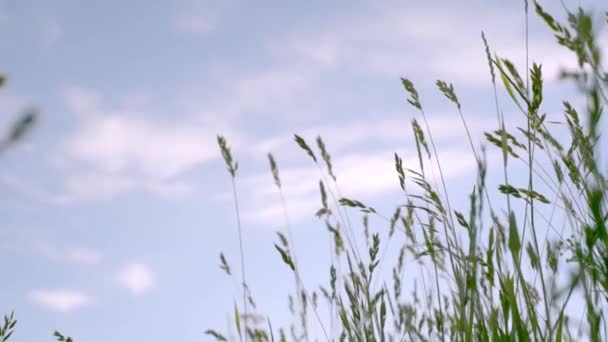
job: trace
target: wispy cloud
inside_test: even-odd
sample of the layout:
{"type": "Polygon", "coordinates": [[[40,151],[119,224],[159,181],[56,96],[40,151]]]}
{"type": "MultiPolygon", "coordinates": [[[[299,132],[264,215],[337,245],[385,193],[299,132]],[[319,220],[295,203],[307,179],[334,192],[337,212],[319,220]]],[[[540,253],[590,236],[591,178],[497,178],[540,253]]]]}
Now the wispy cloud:
{"type": "MultiPolygon", "coordinates": [[[[305,138],[313,150],[317,150],[315,137],[322,136],[332,156],[334,168],[342,195],[364,198],[400,189],[394,163],[394,153],[398,152],[403,159],[404,167],[418,170],[418,162],[410,124],[407,118],[400,115],[387,115],[382,119],[353,121],[341,124],[329,124],[310,128],[297,133],[305,138]]],[[[250,146],[254,154],[273,153],[279,164],[280,173],[291,219],[297,221],[309,217],[320,207],[319,190],[318,182],[321,175],[316,167],[303,167],[296,161],[311,161],[293,140],[293,135],[284,135],[262,140],[250,146]]],[[[465,174],[475,172],[475,162],[466,138],[466,133],[458,115],[437,114],[429,118],[429,125],[439,149],[444,175],[448,180],[465,174]]],[[[282,224],[283,210],[269,172],[263,172],[243,179],[244,187],[251,198],[245,202],[256,204],[251,208],[247,209],[244,216],[247,220],[274,225],[282,224]]],[[[490,129],[495,125],[494,120],[477,118],[468,123],[474,138],[482,132],[490,129]]],[[[429,163],[426,167],[431,174],[438,174],[435,163],[429,163]]]]}
{"type": "MultiPolygon", "coordinates": [[[[344,123],[332,123],[306,128],[290,134],[283,134],[262,139],[249,146],[253,154],[262,155],[270,152],[289,162],[302,159],[304,153],[296,153],[299,149],[295,143],[293,133],[300,135],[312,146],[316,146],[316,138],[321,135],[330,153],[339,153],[345,150],[355,148],[366,148],[370,146],[414,146],[413,135],[411,125],[411,117],[403,114],[389,114],[387,115],[378,115],[371,119],[350,120],[344,123]]],[[[466,131],[458,114],[434,113],[427,120],[433,133],[433,137],[437,143],[456,142],[464,145],[467,141],[466,131]]],[[[470,116],[475,118],[467,121],[467,125],[475,142],[482,132],[496,126],[495,119],[477,116],[470,116]]]]}
{"type": "Polygon", "coordinates": [[[155,278],[152,271],[147,265],[140,263],[131,263],[124,266],[119,272],[118,277],[119,284],[135,295],[141,295],[151,290],[155,285],[155,278]]]}
{"type": "MultiPolygon", "coordinates": [[[[288,33],[271,44],[270,50],[281,59],[289,58],[315,64],[322,67],[336,66],[375,74],[420,76],[445,79],[461,86],[484,86],[489,84],[490,78],[484,49],[480,35],[481,31],[485,31],[491,46],[501,57],[507,57],[521,67],[525,67],[525,47],[522,42],[524,31],[512,29],[515,23],[524,23],[523,12],[492,6],[466,7],[444,4],[439,11],[436,6],[420,7],[413,11],[404,4],[391,6],[389,10],[375,8],[358,17],[332,18],[331,23],[288,33]]],[[[556,44],[550,32],[539,24],[540,20],[531,15],[531,21],[538,29],[530,32],[529,59],[543,61],[546,81],[554,81],[561,67],[575,65],[575,57],[556,44]]]]}
{"type": "MultiPolygon", "coordinates": [[[[400,192],[398,178],[395,169],[394,154],[395,150],[375,150],[377,151],[351,153],[336,157],[333,164],[341,196],[362,200],[389,192],[400,192]]],[[[288,167],[280,170],[281,177],[287,202],[290,219],[295,222],[311,217],[322,206],[319,191],[319,180],[321,176],[316,168],[308,168],[288,167]]],[[[245,188],[249,189],[252,200],[247,202],[257,203],[245,213],[244,218],[252,222],[260,222],[276,226],[283,223],[283,208],[278,199],[277,191],[272,182],[271,177],[267,172],[244,180],[245,188]]],[[[459,148],[443,149],[440,156],[445,179],[449,180],[462,175],[476,171],[475,161],[473,155],[468,149],[459,148]]],[[[399,149],[403,160],[404,168],[419,170],[417,157],[411,151],[407,154],[402,154],[403,150],[399,149]]],[[[439,175],[435,162],[427,162],[425,167],[429,175],[439,175]]],[[[339,197],[334,188],[333,182],[327,176],[325,180],[327,191],[333,191],[337,201],[339,197]]],[[[408,185],[412,190],[414,185],[408,177],[408,185]]]]}
{"type": "MultiPolygon", "coordinates": [[[[195,115],[183,117],[181,121],[162,119],[144,110],[135,110],[128,107],[115,109],[103,103],[101,96],[91,91],[75,88],[66,93],[66,103],[75,114],[77,124],[73,133],[66,138],[54,156],[54,165],[66,178],[64,195],[56,200],[66,202],[80,199],[105,198],[127,191],[141,190],[157,194],[174,195],[185,194],[194,190],[194,186],[178,179],[181,174],[218,157],[215,138],[218,131],[230,133],[235,131],[217,118],[212,116],[206,118],[195,115]]],[[[231,133],[233,144],[238,143],[238,134],[231,133]]]]}
{"type": "Polygon", "coordinates": [[[106,174],[123,174],[128,170],[147,178],[163,180],[173,177],[181,172],[189,169],[196,165],[214,158],[216,153],[213,143],[213,136],[208,135],[205,139],[204,127],[193,127],[185,124],[179,125],[167,122],[163,123],[139,118],[136,114],[125,113],[119,114],[109,113],[85,120],[81,125],[75,135],[70,138],[65,146],[67,154],[73,158],[88,164],[106,174]]]}
{"type": "Polygon", "coordinates": [[[77,290],[61,289],[40,289],[31,291],[28,295],[29,300],[50,310],[55,312],[64,313],[71,312],[91,303],[91,298],[86,293],[77,290]]]}

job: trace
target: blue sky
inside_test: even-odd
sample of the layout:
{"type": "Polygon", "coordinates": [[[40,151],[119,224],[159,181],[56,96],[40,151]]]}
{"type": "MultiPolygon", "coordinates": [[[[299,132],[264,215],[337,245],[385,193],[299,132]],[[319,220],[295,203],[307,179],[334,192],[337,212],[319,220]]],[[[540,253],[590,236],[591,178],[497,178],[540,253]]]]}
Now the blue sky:
{"type": "MultiPolygon", "coordinates": [[[[275,316],[284,314],[292,279],[272,247],[274,232],[284,224],[281,206],[267,166],[266,152],[273,152],[279,164],[305,282],[316,285],[325,279],[327,259],[325,227],[313,217],[320,204],[317,193],[318,172],[292,141],[295,132],[311,140],[321,133],[333,155],[342,193],[391,212],[400,194],[392,154],[399,151],[406,164],[414,165],[415,155],[409,122],[414,113],[398,80],[406,76],[416,83],[436,138],[449,184],[456,198],[466,195],[476,169],[456,109],[433,88],[436,78],[453,83],[478,143],[482,132],[495,126],[494,100],[480,32],[484,30],[493,50],[524,68],[524,26],[523,1],[439,1],[423,6],[413,1],[321,2],[156,1],[57,1],[0,0],[0,72],[9,78],[0,92],[0,127],[7,127],[22,109],[34,104],[41,110],[41,120],[27,140],[2,157],[0,172],[0,256],[3,280],[0,289],[0,311],[15,310],[19,322],[14,341],[48,341],[56,328],[82,341],[122,341],[207,340],[202,331],[209,328],[223,329],[238,291],[217,267],[219,251],[223,251],[236,269],[238,252],[229,178],[217,147],[216,133],[226,136],[240,165],[238,179],[250,283],[261,309],[275,316]]],[[[557,119],[562,96],[577,99],[573,89],[555,81],[559,66],[575,65],[575,58],[557,46],[547,28],[531,13],[530,30],[530,59],[543,63],[547,95],[546,110],[557,119]]],[[[511,124],[521,119],[501,92],[500,99],[511,124]]],[[[546,8],[562,15],[558,2],[543,1],[546,8]]],[[[600,8],[602,1],[580,1],[584,7],[600,8]]],[[[488,152],[489,161],[498,159],[488,152]]]]}

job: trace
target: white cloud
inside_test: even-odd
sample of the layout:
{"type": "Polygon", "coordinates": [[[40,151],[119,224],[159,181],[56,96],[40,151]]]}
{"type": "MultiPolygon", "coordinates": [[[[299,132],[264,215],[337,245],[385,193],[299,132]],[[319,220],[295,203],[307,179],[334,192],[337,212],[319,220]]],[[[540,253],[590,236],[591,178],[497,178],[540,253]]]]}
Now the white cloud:
{"type": "MultiPolygon", "coordinates": [[[[281,59],[289,58],[323,66],[336,65],[361,72],[379,73],[391,76],[400,75],[448,80],[458,86],[470,86],[489,85],[490,79],[486,56],[480,34],[484,31],[491,47],[501,57],[509,58],[521,69],[525,68],[524,17],[520,8],[502,8],[498,6],[461,7],[446,2],[439,11],[436,6],[418,7],[413,11],[405,4],[396,4],[389,10],[370,10],[355,17],[334,18],[330,23],[287,33],[284,38],[272,43],[269,49],[281,59]]],[[[557,45],[553,36],[534,14],[532,13],[529,50],[530,61],[542,62],[546,81],[554,81],[561,67],[575,65],[575,58],[572,53],[557,45]]]]}
{"type": "Polygon", "coordinates": [[[77,290],[61,289],[41,289],[32,291],[29,293],[28,298],[32,301],[48,309],[56,312],[65,313],[76,310],[91,303],[91,298],[85,293],[77,290]]]}
{"type": "Polygon", "coordinates": [[[97,93],[73,87],[66,94],[65,100],[69,108],[77,114],[76,129],[63,142],[53,157],[53,166],[61,170],[65,177],[65,193],[55,201],[60,202],[67,202],[84,199],[107,198],[116,194],[130,191],[141,190],[157,194],[172,196],[186,194],[194,190],[194,185],[176,179],[185,172],[219,157],[216,139],[216,132],[223,132],[229,136],[231,145],[237,146],[240,140],[238,135],[224,123],[222,119],[212,114],[184,117],[181,121],[152,118],[153,113],[127,108],[114,109],[105,104],[97,93]]]}
{"type": "MultiPolygon", "coordinates": [[[[341,196],[363,200],[369,197],[392,191],[399,192],[399,184],[394,162],[394,150],[383,150],[379,151],[351,153],[335,158],[333,164],[341,196]]],[[[281,178],[291,220],[295,222],[312,216],[320,207],[319,182],[320,174],[316,168],[306,168],[288,167],[280,170],[281,178]]],[[[245,186],[252,198],[248,203],[255,203],[254,207],[247,211],[244,216],[247,220],[254,222],[262,222],[274,225],[279,225],[283,223],[283,209],[269,174],[263,173],[244,180],[245,186]]],[[[449,148],[439,152],[444,176],[446,180],[476,171],[476,164],[472,153],[466,148],[449,148]]],[[[419,170],[416,154],[410,150],[408,154],[399,153],[403,160],[404,168],[419,170]]],[[[425,167],[431,179],[438,175],[438,170],[435,162],[426,162],[425,167]]],[[[334,186],[326,183],[331,180],[325,179],[326,186],[334,186]]],[[[408,182],[411,191],[414,185],[408,182]]]]}
{"type": "MultiPolygon", "coordinates": [[[[304,137],[313,150],[317,151],[315,139],[318,135],[322,136],[332,157],[334,172],[337,176],[340,190],[344,196],[362,199],[390,191],[400,191],[394,164],[394,153],[398,152],[403,160],[404,168],[419,169],[409,119],[403,115],[390,115],[373,121],[354,121],[338,125],[327,125],[311,128],[297,133],[304,137]]],[[[251,146],[253,153],[260,154],[271,151],[277,160],[290,217],[294,222],[312,216],[320,207],[319,184],[320,172],[295,143],[291,134],[263,140],[251,146]],[[295,161],[307,161],[312,164],[308,167],[294,166],[295,161]]],[[[458,115],[435,114],[428,119],[434,140],[437,145],[444,175],[448,179],[476,171],[476,165],[461,120],[458,115]]],[[[283,210],[269,172],[263,173],[243,178],[244,187],[251,198],[244,203],[256,203],[252,208],[247,208],[244,217],[251,222],[262,222],[273,225],[283,224],[283,210]]],[[[495,126],[495,120],[476,117],[467,123],[476,143],[478,134],[495,126]]],[[[438,176],[437,164],[433,162],[425,166],[430,175],[438,176]]]]}
{"type": "Polygon", "coordinates": [[[129,113],[102,115],[86,120],[75,135],[71,137],[66,147],[67,153],[73,158],[87,163],[104,173],[111,174],[120,174],[129,169],[145,177],[156,179],[165,179],[170,178],[203,162],[213,159],[217,153],[213,143],[216,136],[203,134],[208,130],[203,127],[183,124],[179,125],[137,118],[129,113]]]}
{"type": "Polygon", "coordinates": [[[150,291],[154,287],[155,283],[154,275],[148,266],[140,263],[132,263],[124,266],[118,276],[118,280],[121,285],[135,295],[140,295],[150,291]]]}
{"type": "MultiPolygon", "coordinates": [[[[63,181],[53,185],[54,192],[34,182],[13,174],[0,174],[0,181],[32,199],[54,204],[68,204],[76,201],[106,199],[125,192],[141,191],[163,197],[185,196],[198,190],[198,184],[180,178],[183,174],[220,157],[217,145],[216,134],[221,133],[228,138],[231,146],[237,150],[243,139],[228,118],[218,112],[201,110],[200,104],[178,120],[161,116],[147,109],[146,99],[141,96],[127,97],[122,106],[111,106],[96,92],[74,86],[65,92],[64,101],[74,116],[74,127],[59,144],[48,158],[52,169],[62,175],[63,181]]],[[[247,98],[246,85],[260,86],[254,79],[244,79],[233,88],[233,92],[247,98]]],[[[249,98],[242,101],[234,110],[262,105],[259,100],[249,98]]],[[[21,102],[10,96],[7,108],[12,108],[21,102]]],[[[280,91],[269,78],[264,83],[280,91]]],[[[269,102],[275,98],[270,96],[263,102],[269,102]]]]}
{"type": "MultiPolygon", "coordinates": [[[[364,147],[380,143],[398,146],[413,143],[413,135],[411,125],[411,116],[401,114],[399,115],[379,115],[373,120],[355,120],[345,123],[329,124],[308,128],[294,133],[303,137],[309,145],[316,146],[315,140],[319,135],[323,139],[331,154],[353,146],[364,147]]],[[[434,113],[427,118],[434,140],[439,143],[449,141],[467,142],[466,131],[458,114],[450,114],[434,113]]],[[[293,134],[272,137],[261,140],[251,146],[253,153],[258,154],[264,154],[269,152],[286,155],[290,158],[299,158],[302,154],[287,153],[287,151],[296,149],[293,134]]],[[[488,130],[496,126],[496,120],[492,118],[481,118],[477,116],[469,118],[467,125],[473,134],[478,134],[482,131],[488,130]]]]}

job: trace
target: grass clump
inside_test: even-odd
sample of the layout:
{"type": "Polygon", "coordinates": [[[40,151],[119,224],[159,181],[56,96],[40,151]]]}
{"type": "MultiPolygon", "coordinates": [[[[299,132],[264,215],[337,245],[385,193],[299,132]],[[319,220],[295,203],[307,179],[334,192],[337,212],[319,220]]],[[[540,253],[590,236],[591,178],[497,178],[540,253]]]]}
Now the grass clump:
{"type": "MultiPolygon", "coordinates": [[[[240,341],[309,341],[313,340],[344,341],[539,341],[608,340],[608,326],[605,315],[608,296],[608,208],[606,172],[600,165],[600,122],[607,99],[608,76],[602,69],[601,56],[591,15],[582,9],[567,13],[567,23],[560,23],[536,2],[529,7],[526,1],[525,11],[533,10],[554,34],[558,44],[576,55],[579,68],[562,72],[561,77],[576,83],[586,100],[586,107],[578,110],[569,100],[562,101],[563,115],[560,121],[550,121],[542,109],[545,99],[542,64],[532,63],[522,72],[508,59],[494,54],[482,32],[496,106],[497,128],[483,135],[493,152],[500,154],[502,167],[501,184],[491,188],[487,186],[486,145],[476,148],[463,113],[463,107],[452,84],[441,79],[436,82],[437,88],[455,107],[465,129],[477,171],[465,210],[461,211],[451,203],[441,162],[420,96],[413,82],[406,77],[400,78],[408,102],[416,112],[411,122],[418,160],[417,168],[407,168],[399,154],[394,154],[396,179],[405,198],[389,216],[359,200],[342,196],[327,147],[321,137],[316,138],[316,148],[299,135],[294,136],[295,142],[319,169],[321,206],[315,214],[328,229],[332,244],[328,283],[313,290],[304,286],[297,260],[288,216],[285,209],[286,232],[277,232],[279,242],[273,245],[286,266],[285,271],[293,273],[295,293],[289,295],[290,311],[299,313],[289,327],[272,329],[272,318],[256,312],[243,315],[235,308],[235,325],[240,341]],[[500,84],[525,120],[521,127],[508,127],[497,99],[500,84]],[[361,216],[363,231],[359,230],[348,216],[355,209],[361,216]],[[371,216],[379,218],[387,226],[373,228],[368,224],[371,216]],[[513,171],[517,166],[525,167],[525,177],[513,171]],[[438,170],[438,178],[433,177],[430,167],[438,170]],[[319,297],[325,300],[326,306],[319,305],[319,297]],[[358,238],[364,241],[364,249],[357,242],[358,238]],[[412,290],[408,297],[402,292],[412,290]]],[[[270,169],[284,208],[285,204],[277,161],[269,154],[270,169]]],[[[226,144],[222,137],[218,142],[230,171],[234,162],[226,157],[226,144]]],[[[217,340],[226,341],[226,336],[214,330],[206,332],[217,340]]],[[[222,269],[229,269],[225,257],[220,254],[222,269]]],[[[243,296],[251,296],[244,287],[243,296]]]]}

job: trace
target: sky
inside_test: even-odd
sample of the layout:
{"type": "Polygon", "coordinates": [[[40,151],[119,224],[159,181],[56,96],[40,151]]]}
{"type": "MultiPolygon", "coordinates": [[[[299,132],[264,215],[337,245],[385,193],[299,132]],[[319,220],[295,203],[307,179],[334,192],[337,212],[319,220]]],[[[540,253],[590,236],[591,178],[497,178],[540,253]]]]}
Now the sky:
{"type": "MultiPolygon", "coordinates": [[[[496,128],[493,91],[481,36],[482,29],[496,54],[513,60],[522,71],[525,67],[525,19],[522,1],[312,1],[302,2],[210,0],[148,1],[0,0],[0,73],[7,76],[7,83],[0,91],[0,129],[8,128],[24,108],[38,107],[41,118],[26,140],[0,157],[0,255],[1,267],[0,312],[14,311],[19,322],[13,341],[51,341],[55,329],[82,341],[206,341],[205,329],[224,330],[239,292],[235,284],[220,271],[218,254],[223,251],[234,268],[238,269],[238,244],[230,178],[217,146],[216,134],[224,134],[239,165],[237,181],[249,282],[261,310],[275,317],[285,316],[292,278],[272,247],[276,231],[285,228],[282,207],[267,164],[266,153],[273,152],[279,166],[305,284],[326,282],[328,253],[326,227],[313,215],[320,206],[317,168],[292,140],[296,132],[312,143],[317,134],[323,136],[333,158],[341,192],[391,214],[400,197],[392,156],[397,151],[408,165],[416,165],[416,156],[409,122],[415,113],[400,83],[400,77],[411,78],[418,90],[438,147],[448,186],[456,198],[464,197],[473,184],[475,164],[456,108],[434,88],[437,78],[453,83],[478,146],[485,131],[496,128]]],[[[562,97],[580,100],[572,87],[557,81],[559,67],[575,65],[575,57],[557,46],[547,27],[532,12],[529,24],[529,59],[543,64],[546,94],[544,107],[550,117],[558,118],[562,97]]],[[[501,90],[499,97],[510,125],[522,119],[501,90]]],[[[567,1],[569,6],[602,9],[598,1],[567,1]]],[[[557,1],[542,1],[543,5],[561,19],[564,13],[557,1]]],[[[489,148],[490,174],[499,159],[489,148]]],[[[605,26],[600,40],[607,43],[605,26]]],[[[601,11],[594,12],[601,26],[601,11]]]]}

